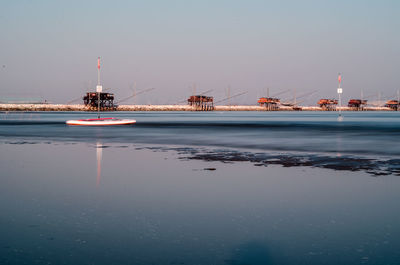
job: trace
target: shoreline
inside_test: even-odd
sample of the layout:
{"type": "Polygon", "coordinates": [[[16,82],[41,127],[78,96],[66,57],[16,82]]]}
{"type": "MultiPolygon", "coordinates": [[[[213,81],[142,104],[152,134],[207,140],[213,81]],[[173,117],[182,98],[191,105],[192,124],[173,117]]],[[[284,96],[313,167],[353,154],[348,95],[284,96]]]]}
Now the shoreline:
{"type": "MultiPolygon", "coordinates": [[[[0,104],[0,111],[64,111],[95,111],[82,104],[0,104]]],[[[116,107],[116,111],[202,111],[188,105],[120,105],[116,107]]],[[[222,106],[214,106],[214,111],[299,111],[292,108],[293,107],[281,106],[275,110],[270,110],[265,107],[257,106],[235,105],[227,106],[220,105],[222,106]]],[[[336,110],[329,110],[332,111],[338,111],[339,109],[342,111],[396,111],[387,107],[366,107],[362,110],[355,110],[349,107],[337,107],[336,110]]],[[[316,106],[299,106],[302,111],[327,111],[320,107],[316,106]]]]}

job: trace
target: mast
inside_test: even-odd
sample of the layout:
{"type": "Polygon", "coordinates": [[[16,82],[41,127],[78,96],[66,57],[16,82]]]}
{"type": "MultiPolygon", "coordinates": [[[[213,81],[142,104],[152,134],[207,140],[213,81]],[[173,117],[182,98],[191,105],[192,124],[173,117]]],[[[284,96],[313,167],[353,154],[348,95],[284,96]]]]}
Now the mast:
{"type": "Polygon", "coordinates": [[[230,86],[229,84],[227,89],[228,99],[228,106],[230,106],[230,86]]]}
{"type": "Polygon", "coordinates": [[[98,83],[96,89],[96,90],[98,97],[98,120],[100,117],[100,95],[102,91],[102,86],[100,84],[100,57],[98,57],[97,65],[98,71],[98,83]]]}
{"type": "Polygon", "coordinates": [[[379,90],[378,95],[378,107],[381,107],[381,93],[379,90]]]}
{"type": "Polygon", "coordinates": [[[136,81],[134,82],[134,86],[133,101],[133,105],[137,104],[136,103],[136,81]]]}

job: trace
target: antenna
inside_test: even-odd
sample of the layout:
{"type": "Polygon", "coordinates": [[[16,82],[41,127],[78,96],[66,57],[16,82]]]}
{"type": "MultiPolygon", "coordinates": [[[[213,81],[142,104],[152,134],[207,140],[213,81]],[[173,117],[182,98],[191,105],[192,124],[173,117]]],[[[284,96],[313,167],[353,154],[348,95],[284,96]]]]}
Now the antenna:
{"type": "Polygon", "coordinates": [[[98,57],[98,62],[97,66],[98,70],[98,85],[100,85],[100,57],[98,57]]]}

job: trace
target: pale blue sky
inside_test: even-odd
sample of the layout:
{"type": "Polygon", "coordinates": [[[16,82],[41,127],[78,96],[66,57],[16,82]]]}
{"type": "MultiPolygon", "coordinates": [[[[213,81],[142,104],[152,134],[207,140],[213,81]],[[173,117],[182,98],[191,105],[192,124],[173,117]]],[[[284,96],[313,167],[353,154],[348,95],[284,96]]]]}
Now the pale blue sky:
{"type": "MultiPolygon", "coordinates": [[[[0,6],[0,97],[29,95],[33,97],[41,96],[53,102],[65,102],[81,96],[97,82],[96,58],[102,56],[102,82],[105,87],[111,87],[118,98],[125,98],[130,92],[129,87],[136,81],[138,89],[156,87],[154,91],[139,97],[136,103],[151,103],[155,104],[176,103],[192,93],[191,84],[197,83],[197,92],[213,89],[212,93],[217,99],[224,97],[227,86],[231,85],[231,95],[246,90],[249,94],[231,101],[244,104],[256,104],[257,99],[269,86],[271,95],[285,89],[295,89],[300,94],[313,90],[319,90],[304,103],[315,104],[319,97],[336,97],[337,73],[343,72],[344,98],[359,97],[362,88],[366,96],[382,91],[383,97],[393,96],[400,87],[400,15],[400,1],[253,1],[25,1],[3,1],[0,6]]],[[[291,98],[288,93],[282,98],[291,98]]]]}

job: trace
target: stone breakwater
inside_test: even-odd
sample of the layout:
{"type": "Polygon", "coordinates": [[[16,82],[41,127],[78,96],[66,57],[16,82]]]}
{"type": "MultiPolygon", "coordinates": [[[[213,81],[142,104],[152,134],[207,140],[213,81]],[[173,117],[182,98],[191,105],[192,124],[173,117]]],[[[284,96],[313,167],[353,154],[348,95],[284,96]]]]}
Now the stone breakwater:
{"type": "MultiPolygon", "coordinates": [[[[71,105],[63,104],[0,104],[0,111],[93,111],[86,106],[82,104],[75,104],[71,105]]],[[[191,106],[187,105],[119,105],[116,110],[119,111],[196,111],[196,109],[191,106]]],[[[233,105],[231,106],[215,106],[213,111],[267,111],[266,107],[257,106],[253,106],[233,105]]],[[[381,107],[367,107],[363,110],[368,111],[391,111],[391,108],[381,107]]],[[[303,106],[300,108],[304,111],[322,111],[323,109],[319,107],[315,106],[303,106]]],[[[293,111],[292,107],[282,106],[276,111],[293,111]]],[[[352,109],[345,107],[341,107],[341,110],[346,111],[351,111],[352,109]]]]}
{"type": "Polygon", "coordinates": [[[89,109],[85,106],[80,104],[69,105],[63,104],[0,104],[0,111],[86,111],[89,109]]]}

